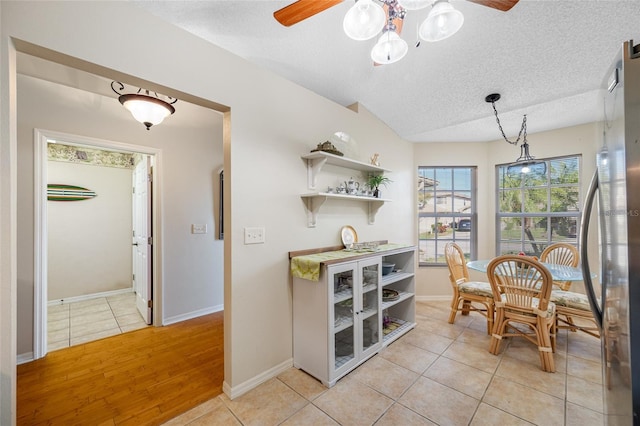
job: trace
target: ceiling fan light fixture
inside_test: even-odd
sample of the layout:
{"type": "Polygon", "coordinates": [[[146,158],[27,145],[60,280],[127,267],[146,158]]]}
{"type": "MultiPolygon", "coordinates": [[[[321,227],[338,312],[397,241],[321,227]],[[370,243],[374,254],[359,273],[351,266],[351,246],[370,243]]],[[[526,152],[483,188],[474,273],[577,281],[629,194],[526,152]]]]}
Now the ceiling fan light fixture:
{"type": "Polygon", "coordinates": [[[348,37],[357,41],[367,40],[372,38],[381,31],[385,24],[386,20],[386,15],[383,8],[371,0],[358,0],[348,11],[345,16],[343,22],[343,28],[348,37]]]}
{"type": "Polygon", "coordinates": [[[399,61],[408,53],[408,45],[393,29],[386,29],[380,37],[378,41],[371,51],[371,58],[376,63],[385,65],[399,61]]]}
{"type": "Polygon", "coordinates": [[[178,101],[177,99],[169,97],[170,102],[165,101],[156,94],[154,96],[147,90],[139,89],[137,93],[127,94],[123,94],[124,86],[122,83],[114,81],[111,84],[112,90],[119,95],[118,100],[126,109],[130,111],[135,120],[145,125],[148,131],[152,125],[160,124],[167,116],[171,115],[175,112],[175,108],[171,105],[178,101]],[[113,85],[119,85],[118,90],[113,85]]]}
{"type": "Polygon", "coordinates": [[[419,28],[419,34],[420,38],[426,41],[433,42],[443,40],[455,34],[462,26],[464,22],[464,17],[462,13],[454,8],[447,0],[437,0],[434,4],[426,19],[419,28]]]}
{"type": "Polygon", "coordinates": [[[407,10],[417,10],[425,8],[430,5],[431,5],[433,1],[431,0],[397,0],[399,5],[403,8],[407,10]]]}

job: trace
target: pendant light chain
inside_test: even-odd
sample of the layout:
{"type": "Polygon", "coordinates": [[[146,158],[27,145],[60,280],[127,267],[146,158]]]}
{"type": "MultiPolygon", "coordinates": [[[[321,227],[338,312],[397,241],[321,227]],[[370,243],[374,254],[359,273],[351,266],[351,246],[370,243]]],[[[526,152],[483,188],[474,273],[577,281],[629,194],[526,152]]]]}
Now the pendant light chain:
{"type": "Polygon", "coordinates": [[[523,143],[526,143],[527,130],[526,129],[526,122],[527,118],[526,114],[524,115],[522,125],[517,138],[515,141],[512,141],[507,138],[499,120],[498,113],[495,107],[495,102],[493,101],[491,102],[499,129],[505,141],[513,145],[517,145],[523,136],[523,143]]]}

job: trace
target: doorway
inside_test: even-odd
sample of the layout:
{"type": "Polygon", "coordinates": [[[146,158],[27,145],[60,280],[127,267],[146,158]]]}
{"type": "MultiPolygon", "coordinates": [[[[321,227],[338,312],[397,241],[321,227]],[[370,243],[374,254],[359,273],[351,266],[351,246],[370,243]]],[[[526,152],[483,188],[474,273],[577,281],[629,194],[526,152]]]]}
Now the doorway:
{"type": "MultiPolygon", "coordinates": [[[[50,299],[62,304],[83,301],[84,308],[100,321],[105,333],[96,332],[96,338],[107,337],[109,332],[117,334],[130,327],[121,328],[116,318],[101,318],[119,310],[124,314],[131,314],[126,309],[126,293],[134,293],[133,305],[138,307],[144,322],[150,325],[158,312],[152,312],[152,294],[161,290],[153,287],[153,230],[152,223],[154,215],[152,169],[157,168],[158,150],[151,148],[36,129],[34,142],[35,222],[35,253],[34,360],[47,354],[47,312],[50,299]],[[53,143],[51,151],[60,151],[63,147],[79,158],[74,166],[83,169],[76,176],[92,176],[96,185],[102,185],[103,198],[101,206],[78,200],[52,204],[47,199],[48,169],[62,163],[48,161],[48,146],[53,143]],[[61,292],[50,284],[60,281],[72,281],[81,286],[90,281],[96,281],[93,287],[76,290],[81,296],[62,298],[60,294],[69,294],[70,288],[61,292]],[[66,217],[67,229],[55,235],[50,228],[53,217],[66,217]],[[59,280],[55,273],[61,263],[70,263],[64,268],[72,268],[73,280],[59,280]],[[100,155],[99,164],[122,164],[119,170],[91,167],[90,159],[100,155]],[[119,173],[121,184],[111,192],[119,192],[116,198],[111,197],[105,188],[115,186],[114,173],[119,173]],[[126,220],[119,220],[114,213],[128,208],[129,212],[120,212],[126,216],[126,220]],[[101,292],[115,280],[119,282],[118,289],[110,288],[101,292]],[[101,170],[98,177],[89,172],[91,168],[101,170]],[[74,261],[68,261],[74,249],[77,253],[74,261]],[[101,227],[107,228],[109,222],[115,227],[106,232],[101,227]],[[119,328],[108,332],[112,323],[119,328]],[[119,234],[119,239],[114,243],[114,234],[119,234]],[[52,247],[59,247],[56,251],[48,252],[52,247]],[[54,245],[54,240],[60,242],[61,246],[54,245]],[[117,302],[121,308],[113,308],[117,302]],[[104,216],[96,222],[98,215],[104,216]]],[[[75,318],[78,333],[88,334],[84,318],[75,318]]],[[[73,345],[74,318],[69,312],[70,344],[73,345]]],[[[76,335],[78,344],[88,341],[76,335]]],[[[64,158],[72,156],[65,152],[64,158]]]]}

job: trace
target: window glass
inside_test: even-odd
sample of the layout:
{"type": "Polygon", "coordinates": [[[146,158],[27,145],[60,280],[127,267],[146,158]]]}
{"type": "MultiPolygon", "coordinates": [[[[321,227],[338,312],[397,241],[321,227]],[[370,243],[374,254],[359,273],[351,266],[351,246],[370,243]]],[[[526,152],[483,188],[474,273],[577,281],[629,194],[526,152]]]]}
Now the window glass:
{"type": "Polygon", "coordinates": [[[545,160],[547,172],[511,175],[507,173],[507,165],[496,166],[497,188],[497,254],[503,254],[523,252],[528,255],[539,256],[546,246],[553,242],[564,242],[578,246],[577,231],[580,215],[580,156],[573,156],[545,160]]]}
{"type": "Polygon", "coordinates": [[[456,242],[463,250],[468,259],[475,259],[476,241],[476,217],[475,213],[476,169],[471,167],[418,167],[418,219],[419,261],[421,266],[442,265],[446,263],[444,256],[444,246],[451,241],[456,242]]]}

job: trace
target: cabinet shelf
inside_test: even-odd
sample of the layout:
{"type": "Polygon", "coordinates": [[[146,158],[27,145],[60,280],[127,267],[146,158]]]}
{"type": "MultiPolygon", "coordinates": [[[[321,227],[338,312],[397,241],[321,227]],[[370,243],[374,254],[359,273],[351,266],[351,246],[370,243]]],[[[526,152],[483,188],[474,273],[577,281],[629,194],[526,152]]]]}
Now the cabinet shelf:
{"type": "Polygon", "coordinates": [[[399,296],[397,299],[388,301],[382,301],[381,307],[383,310],[395,305],[405,300],[409,299],[413,297],[413,293],[405,292],[399,292],[399,296]]]}
{"type": "Polygon", "coordinates": [[[414,276],[414,273],[397,272],[393,272],[391,273],[383,276],[381,281],[381,285],[384,286],[400,281],[404,279],[409,278],[414,276]]]}
{"type": "Polygon", "coordinates": [[[404,334],[411,329],[415,327],[416,323],[402,320],[395,318],[391,318],[391,324],[397,325],[392,331],[387,328],[383,329],[383,341],[385,345],[387,345],[404,334]]]}

